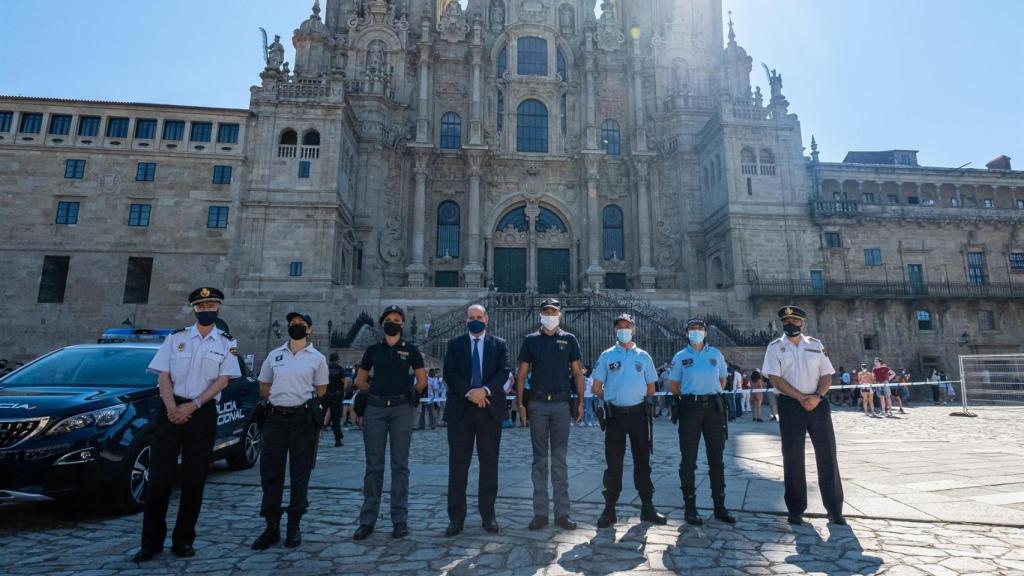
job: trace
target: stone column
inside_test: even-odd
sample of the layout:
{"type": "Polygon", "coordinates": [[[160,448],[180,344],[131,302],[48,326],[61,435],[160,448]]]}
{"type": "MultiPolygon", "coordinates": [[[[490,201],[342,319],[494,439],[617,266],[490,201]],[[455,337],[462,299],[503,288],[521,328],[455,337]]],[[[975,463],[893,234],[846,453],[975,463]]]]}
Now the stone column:
{"type": "Polygon", "coordinates": [[[583,158],[586,168],[587,204],[587,228],[588,266],[586,271],[587,283],[591,289],[600,289],[603,285],[605,271],[601,265],[601,220],[599,211],[598,190],[599,175],[598,170],[601,153],[596,151],[584,151],[583,158]]]}
{"type": "Polygon", "coordinates": [[[599,149],[598,142],[598,130],[596,118],[596,93],[595,82],[596,56],[593,45],[593,32],[588,28],[585,34],[584,51],[584,63],[585,83],[584,104],[586,121],[584,149],[592,150],[599,149]]]}
{"type": "Polygon", "coordinates": [[[465,150],[465,157],[469,179],[469,203],[467,245],[467,262],[464,268],[464,273],[466,286],[473,287],[481,287],[482,283],[483,268],[480,259],[481,226],[480,219],[480,190],[481,170],[484,154],[483,150],[465,150]]]}
{"type": "Polygon", "coordinates": [[[641,151],[647,150],[644,104],[643,83],[643,69],[644,59],[641,50],[641,43],[639,37],[634,39],[632,53],[634,103],[635,125],[634,150],[641,151]]]}
{"type": "Polygon", "coordinates": [[[656,271],[652,265],[651,215],[648,185],[648,165],[649,159],[645,157],[634,157],[634,165],[637,187],[638,209],[637,219],[638,241],[640,256],[640,267],[639,272],[642,289],[654,289],[656,285],[656,271]]]}
{"type": "Polygon", "coordinates": [[[482,23],[478,14],[473,24],[472,41],[470,49],[472,62],[470,124],[469,145],[482,145],[483,120],[482,107],[482,53],[483,49],[482,34],[482,23]]]}
{"type": "Polygon", "coordinates": [[[528,292],[536,292],[538,287],[537,274],[537,231],[536,229],[537,221],[540,211],[539,205],[535,201],[531,201],[527,203],[525,211],[529,224],[527,258],[527,284],[526,288],[528,292]]]}
{"type": "Polygon", "coordinates": [[[431,39],[430,35],[431,23],[431,18],[428,12],[421,20],[421,34],[418,46],[418,59],[419,67],[416,130],[416,143],[429,143],[431,140],[429,128],[430,97],[429,92],[429,77],[431,53],[431,39]]]}
{"type": "Polygon", "coordinates": [[[413,207],[412,261],[406,269],[408,276],[408,285],[414,287],[423,287],[425,283],[427,269],[425,265],[425,225],[426,203],[426,190],[430,152],[430,147],[414,148],[415,193],[413,207]]]}

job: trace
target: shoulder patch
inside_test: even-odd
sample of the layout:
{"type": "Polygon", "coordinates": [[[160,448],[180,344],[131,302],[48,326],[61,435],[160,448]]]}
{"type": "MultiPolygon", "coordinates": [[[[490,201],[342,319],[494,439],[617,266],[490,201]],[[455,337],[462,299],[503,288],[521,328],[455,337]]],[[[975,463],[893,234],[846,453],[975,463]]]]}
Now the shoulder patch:
{"type": "Polygon", "coordinates": [[[229,349],[229,353],[235,356],[238,356],[238,348],[236,347],[232,347],[229,349]]]}

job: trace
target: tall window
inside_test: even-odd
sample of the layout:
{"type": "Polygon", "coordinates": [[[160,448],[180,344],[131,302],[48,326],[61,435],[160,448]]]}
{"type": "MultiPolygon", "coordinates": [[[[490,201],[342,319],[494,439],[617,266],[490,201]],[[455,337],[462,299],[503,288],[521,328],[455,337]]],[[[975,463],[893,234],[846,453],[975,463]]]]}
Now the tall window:
{"type": "Polygon", "coordinates": [[[985,256],[983,252],[968,252],[968,276],[970,284],[977,286],[982,286],[987,284],[987,276],[985,266],[985,256]]]}
{"type": "Polygon", "coordinates": [[[37,134],[41,132],[43,115],[40,113],[22,113],[19,128],[19,133],[24,133],[37,134]]]}
{"type": "Polygon", "coordinates": [[[624,260],[624,220],[622,211],[618,206],[610,205],[603,208],[603,258],[606,260],[624,260]]]}
{"type": "Polygon", "coordinates": [[[237,144],[239,135],[239,124],[219,124],[218,131],[217,142],[223,144],[237,144]]]}
{"type": "Polygon", "coordinates": [[[825,232],[824,236],[825,240],[826,247],[830,249],[837,249],[842,247],[841,235],[840,232],[825,232]]]}
{"type": "Polygon", "coordinates": [[[84,116],[79,119],[78,135],[84,137],[96,137],[98,134],[101,121],[101,118],[97,116],[84,116]]]}
{"type": "Polygon", "coordinates": [[[441,132],[440,147],[443,149],[461,149],[461,137],[462,127],[461,116],[455,112],[447,112],[442,116],[441,123],[441,132]]]}
{"type": "Polygon", "coordinates": [[[76,225],[77,223],[80,206],[80,202],[74,202],[63,201],[58,202],[57,213],[55,223],[59,225],[76,225]]]}
{"type": "Polygon", "coordinates": [[[69,268],[70,256],[45,256],[44,260],[37,299],[37,303],[63,303],[69,268]]]}
{"type": "Polygon", "coordinates": [[[210,142],[212,134],[212,123],[208,122],[193,122],[191,128],[190,141],[195,142],[210,142]]]}
{"type": "Polygon", "coordinates": [[[864,250],[865,266],[882,266],[882,257],[881,250],[877,248],[869,248],[864,250]]]}
{"type": "Polygon", "coordinates": [[[819,294],[825,292],[825,286],[823,272],[822,270],[811,270],[810,273],[811,287],[814,292],[819,294]]]}
{"type": "Polygon", "coordinates": [[[557,50],[557,58],[556,62],[557,66],[557,72],[563,81],[567,81],[569,80],[566,61],[563,54],[561,50],[557,50]]]}
{"type": "Polygon", "coordinates": [[[517,42],[517,74],[524,75],[548,76],[548,53],[547,42],[545,39],[534,37],[520,37],[517,42]]]}
{"type": "Polygon", "coordinates": [[[185,127],[185,122],[178,120],[164,120],[163,138],[164,140],[175,141],[180,141],[183,139],[185,127]]]}
{"type": "Polygon", "coordinates": [[[156,163],[150,162],[140,162],[137,166],[137,170],[136,181],[150,182],[155,180],[156,163]]]}
{"type": "Polygon", "coordinates": [[[303,262],[299,261],[294,261],[290,263],[289,272],[289,276],[294,277],[301,277],[303,272],[303,262]]]}
{"type": "Polygon", "coordinates": [[[210,206],[208,212],[208,228],[226,228],[228,220],[229,207],[223,206],[210,206]]]}
{"type": "Polygon", "coordinates": [[[108,119],[106,137],[111,138],[128,138],[130,118],[118,117],[113,117],[108,119]]]}
{"type": "Polygon", "coordinates": [[[517,108],[517,151],[522,152],[536,152],[547,153],[549,149],[548,128],[549,122],[548,111],[545,105],[538,100],[524,100],[517,108]]]}
{"type": "Polygon", "coordinates": [[[7,111],[0,111],[0,132],[10,132],[13,119],[13,112],[7,111]]]}
{"type": "Polygon", "coordinates": [[[621,136],[619,124],[615,119],[607,119],[602,123],[601,134],[601,144],[606,153],[610,155],[621,155],[621,136]]]}
{"type": "Polygon", "coordinates": [[[437,236],[436,257],[441,258],[447,257],[460,258],[460,208],[458,204],[452,201],[444,201],[439,205],[437,213],[437,236]]]}
{"type": "Polygon", "coordinates": [[[226,185],[231,183],[232,175],[232,166],[219,165],[214,167],[213,174],[213,184],[226,185]]]}
{"type": "Polygon", "coordinates": [[[1024,252],[1011,252],[1008,256],[1009,265],[1011,272],[1017,274],[1024,273],[1024,252]]]}
{"type": "Polygon", "coordinates": [[[156,135],[157,125],[157,120],[151,119],[140,119],[136,121],[135,138],[138,139],[154,139],[156,135]]]}
{"type": "Polygon", "coordinates": [[[150,204],[130,204],[129,223],[129,227],[148,227],[150,222],[151,206],[150,204]]]}
{"type": "Polygon", "coordinates": [[[919,310],[915,312],[918,330],[927,331],[932,330],[933,325],[932,320],[932,316],[930,312],[926,310],[919,310]]]}
{"type": "Polygon", "coordinates": [[[124,290],[123,303],[128,304],[148,304],[153,264],[153,258],[129,257],[124,290]]]}
{"type": "Polygon", "coordinates": [[[67,179],[83,179],[86,164],[86,160],[80,159],[67,159],[65,167],[65,173],[64,177],[67,179]]]}
{"type": "Polygon", "coordinates": [[[504,131],[505,111],[505,99],[502,91],[498,89],[497,96],[497,115],[496,122],[497,130],[500,134],[504,131]]]}
{"type": "Polygon", "coordinates": [[[743,175],[757,175],[758,171],[757,168],[757,160],[754,152],[751,148],[744,147],[741,151],[741,170],[743,175]]]}
{"type": "Polygon", "coordinates": [[[298,178],[302,179],[306,179],[310,178],[311,162],[307,160],[303,160],[299,162],[298,173],[298,178]]]}
{"type": "Polygon", "coordinates": [[[316,130],[310,130],[303,135],[302,144],[305,146],[320,146],[320,133],[316,130]]]}
{"type": "Polygon", "coordinates": [[[759,164],[760,174],[763,176],[774,176],[776,172],[775,159],[774,154],[768,149],[766,148],[761,150],[759,158],[759,164]]]}
{"type": "Polygon", "coordinates": [[[501,79],[507,71],[507,47],[503,47],[498,56],[496,66],[496,78],[501,79]]]}
{"type": "Polygon", "coordinates": [[[52,115],[50,118],[50,123],[48,133],[51,135],[69,135],[71,127],[72,119],[72,115],[52,115]]]}
{"type": "Polygon", "coordinates": [[[560,131],[564,139],[567,133],[568,110],[567,103],[567,95],[563,93],[560,98],[560,131]]]}

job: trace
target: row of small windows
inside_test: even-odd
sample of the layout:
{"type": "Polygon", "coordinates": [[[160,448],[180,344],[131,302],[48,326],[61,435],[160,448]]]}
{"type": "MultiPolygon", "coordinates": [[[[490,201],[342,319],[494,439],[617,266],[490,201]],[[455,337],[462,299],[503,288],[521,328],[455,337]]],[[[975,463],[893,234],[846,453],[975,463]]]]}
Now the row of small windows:
{"type": "MultiPolygon", "coordinates": [[[[131,119],[126,117],[108,117],[104,136],[108,138],[128,138],[131,119]]],[[[73,125],[73,115],[53,114],[49,120],[48,135],[70,135],[73,125]]],[[[78,120],[77,135],[83,137],[95,137],[99,136],[102,120],[101,116],[80,116],[78,120]]],[[[18,128],[19,133],[38,134],[42,131],[43,113],[21,113],[18,128]]],[[[158,131],[158,119],[136,119],[135,124],[134,139],[151,140],[156,138],[158,131]]],[[[163,120],[162,140],[179,141],[184,139],[186,124],[185,120],[163,120]]],[[[213,122],[192,121],[189,135],[192,142],[210,142],[213,137],[213,122]]],[[[238,144],[240,128],[236,123],[218,123],[216,141],[220,144],[238,144]]],[[[0,112],[0,132],[10,132],[13,121],[13,112],[0,112]]]]}
{"type": "MultiPolygon", "coordinates": [[[[82,159],[66,159],[64,179],[83,179],[85,175],[86,165],[86,160],[82,159]]],[[[157,164],[152,162],[139,162],[137,166],[136,181],[145,182],[151,182],[155,181],[157,164]]],[[[225,165],[218,165],[213,168],[212,184],[226,185],[232,182],[233,167],[225,165]]],[[[306,177],[308,177],[308,161],[307,164],[307,173],[306,177]]]]}
{"type": "MultiPolygon", "coordinates": [[[[70,265],[70,256],[44,256],[43,266],[37,298],[37,303],[64,303],[67,281],[70,265]]],[[[129,257],[123,296],[123,304],[145,304],[149,303],[149,297],[154,259],[142,257],[129,257]]]]}
{"type": "MultiPolygon", "coordinates": [[[[918,331],[930,331],[935,329],[934,322],[934,315],[928,310],[916,310],[914,316],[918,331]]],[[[978,315],[979,329],[984,332],[987,331],[994,331],[998,329],[995,312],[992,310],[981,310],[978,315]]]]}
{"type": "MultiPolygon", "coordinates": [[[[80,202],[74,201],[58,201],[55,224],[60,225],[72,226],[78,224],[80,208],[80,202]]],[[[129,208],[128,226],[133,227],[149,227],[151,218],[152,204],[131,204],[129,208]]],[[[226,228],[228,223],[229,206],[209,206],[207,228],[226,228]]]]}
{"type": "MultiPolygon", "coordinates": [[[[909,205],[916,205],[935,206],[937,201],[930,199],[926,199],[923,204],[919,196],[908,196],[905,201],[909,205]]],[[[876,194],[869,192],[864,192],[861,199],[864,204],[876,205],[876,194]]],[[[981,201],[981,208],[996,208],[995,198],[983,198],[981,201]]],[[[900,197],[896,194],[888,194],[885,199],[889,205],[896,205],[900,204],[900,197]]],[[[833,192],[833,199],[839,201],[845,201],[846,197],[845,193],[839,192],[833,192]]],[[[951,207],[959,207],[961,202],[958,198],[953,197],[948,200],[951,207]]],[[[1024,200],[1016,200],[1016,208],[1024,210],[1024,200]]]]}
{"type": "Polygon", "coordinates": [[[741,148],[741,170],[744,175],[749,175],[774,176],[776,173],[776,163],[774,155],[771,150],[764,148],[756,155],[753,149],[747,147],[741,148]]]}

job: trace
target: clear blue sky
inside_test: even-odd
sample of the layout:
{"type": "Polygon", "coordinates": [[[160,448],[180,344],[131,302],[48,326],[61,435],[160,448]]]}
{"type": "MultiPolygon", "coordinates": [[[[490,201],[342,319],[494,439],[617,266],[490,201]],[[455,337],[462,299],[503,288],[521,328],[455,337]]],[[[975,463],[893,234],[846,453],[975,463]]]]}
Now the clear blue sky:
{"type": "MultiPolygon", "coordinates": [[[[805,145],[816,135],[825,161],[840,161],[848,149],[920,149],[920,161],[925,165],[958,166],[970,161],[977,168],[1000,153],[1013,157],[1017,168],[1024,168],[1024,48],[1019,27],[1024,20],[1024,0],[723,0],[726,10],[733,10],[738,39],[754,59],[753,82],[768,92],[760,62],[765,62],[784,75],[784,92],[803,125],[805,145]]],[[[261,64],[258,26],[289,39],[294,28],[309,15],[310,0],[4,0],[0,37],[5,69],[0,94],[237,107],[248,106],[248,87],[257,82],[261,64]]]]}

